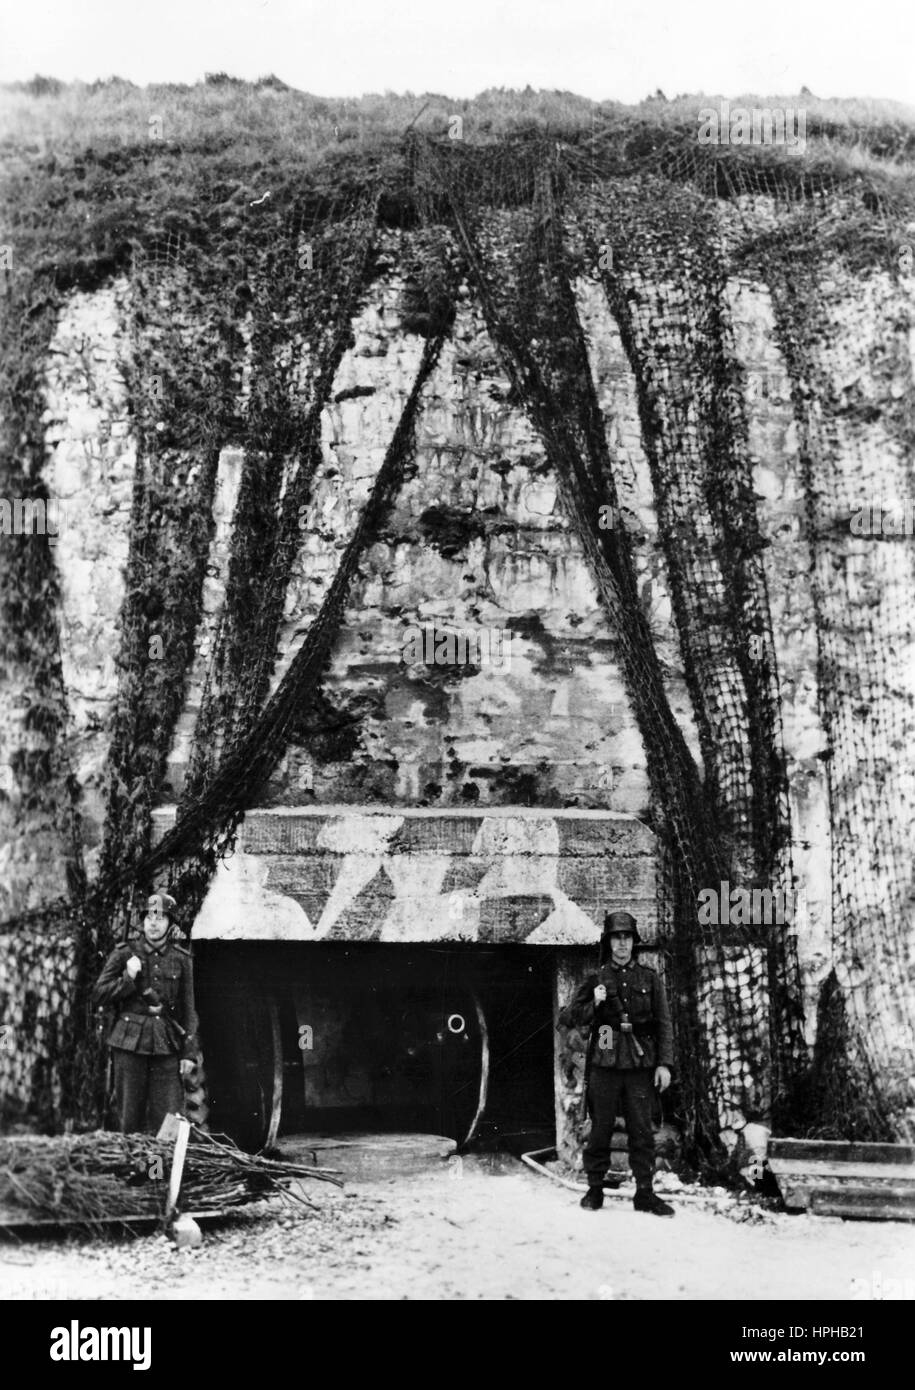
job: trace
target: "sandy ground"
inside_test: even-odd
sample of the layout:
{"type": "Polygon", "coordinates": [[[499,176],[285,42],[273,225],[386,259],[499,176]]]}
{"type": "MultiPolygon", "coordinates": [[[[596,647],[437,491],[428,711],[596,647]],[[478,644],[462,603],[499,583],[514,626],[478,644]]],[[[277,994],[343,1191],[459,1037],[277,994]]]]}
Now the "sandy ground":
{"type": "Polygon", "coordinates": [[[444,1300],[861,1299],[915,1295],[915,1226],[776,1214],[719,1197],[717,1207],[681,1201],[673,1221],[634,1212],[628,1197],[609,1197],[599,1213],[579,1211],[576,1195],[507,1158],[500,1173],[466,1159],[461,1172],[397,1178],[351,1186],[344,1193],[320,1183],[306,1188],[320,1206],[316,1213],[248,1215],[239,1222],[208,1231],[200,1250],[177,1252],[162,1234],[133,1239],[48,1241],[0,1245],[0,1298],[7,1299],[236,1299],[444,1300]]]}

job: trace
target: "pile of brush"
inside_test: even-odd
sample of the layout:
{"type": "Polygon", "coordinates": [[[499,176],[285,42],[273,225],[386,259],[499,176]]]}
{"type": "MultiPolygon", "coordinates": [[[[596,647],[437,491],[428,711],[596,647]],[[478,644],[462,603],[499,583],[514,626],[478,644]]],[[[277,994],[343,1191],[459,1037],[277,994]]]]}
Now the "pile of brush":
{"type": "MultiPolygon", "coordinates": [[[[0,1138],[0,1213],[8,1221],[54,1221],[93,1228],[116,1219],[163,1217],[175,1143],[150,1136],[99,1131],[87,1134],[55,1137],[21,1136],[0,1138]]],[[[300,1192],[290,1189],[289,1182],[313,1179],[342,1185],[334,1171],[245,1153],[224,1135],[212,1135],[192,1126],[183,1171],[179,1207],[187,1213],[223,1211],[272,1196],[312,1205],[300,1192]]]]}

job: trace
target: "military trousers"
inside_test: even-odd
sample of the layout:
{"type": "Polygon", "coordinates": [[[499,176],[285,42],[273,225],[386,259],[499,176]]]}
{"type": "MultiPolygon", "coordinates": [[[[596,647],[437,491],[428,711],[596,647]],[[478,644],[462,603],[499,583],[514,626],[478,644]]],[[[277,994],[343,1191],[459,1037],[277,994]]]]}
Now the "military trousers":
{"type": "Polygon", "coordinates": [[[584,1168],[589,1185],[600,1186],[609,1169],[611,1160],[611,1143],[617,1114],[622,1113],[627,1128],[629,1161],[639,1191],[650,1191],[652,1187],[655,1153],[654,1133],[652,1125],[653,1091],[653,1068],[620,1069],[591,1066],[588,1097],[592,1121],[591,1131],[583,1151],[584,1168]]]}
{"type": "Polygon", "coordinates": [[[184,1087],[179,1068],[178,1054],[150,1055],[112,1047],[115,1098],[119,1130],[126,1133],[135,1132],[157,1133],[167,1113],[184,1114],[184,1087]]]}

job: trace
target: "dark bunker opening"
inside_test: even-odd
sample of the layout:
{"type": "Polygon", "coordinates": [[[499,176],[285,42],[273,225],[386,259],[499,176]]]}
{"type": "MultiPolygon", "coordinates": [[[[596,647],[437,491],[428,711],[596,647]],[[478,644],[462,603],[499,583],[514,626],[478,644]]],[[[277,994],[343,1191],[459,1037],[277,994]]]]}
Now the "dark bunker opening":
{"type": "Polygon", "coordinates": [[[554,949],[519,945],[417,945],[366,943],[313,944],[206,940],[195,943],[197,1002],[206,1067],[210,1125],[251,1151],[269,1146],[284,1135],[416,1132],[449,1136],[462,1148],[521,1150],[554,1143],[553,979],[554,949]]]}

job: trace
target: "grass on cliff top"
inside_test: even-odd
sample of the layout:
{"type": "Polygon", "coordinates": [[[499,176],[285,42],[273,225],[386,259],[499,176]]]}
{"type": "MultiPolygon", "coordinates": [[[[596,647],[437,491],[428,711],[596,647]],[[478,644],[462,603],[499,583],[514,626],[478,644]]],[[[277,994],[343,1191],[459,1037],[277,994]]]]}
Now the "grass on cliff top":
{"type": "MultiPolygon", "coordinates": [[[[66,84],[42,77],[0,88],[0,150],[64,155],[84,149],[108,150],[148,142],[154,129],[167,144],[268,146],[277,153],[316,154],[345,143],[400,137],[410,124],[429,135],[447,136],[451,117],[462,117],[462,138],[469,143],[487,143],[532,129],[574,141],[601,131],[648,124],[662,130],[696,132],[699,110],[720,103],[719,95],[684,95],[668,101],[660,93],[636,105],[593,101],[570,92],[490,89],[472,99],[454,100],[440,94],[368,94],[354,99],[320,98],[287,87],[273,76],[251,84],[219,73],[196,85],[158,84],[141,88],[115,77],[103,82],[66,84]]],[[[806,110],[808,143],[829,145],[891,161],[915,161],[915,109],[895,102],[868,100],[824,100],[805,93],[793,96],[733,96],[730,104],[806,110]]]]}
{"type": "MultiPolygon", "coordinates": [[[[250,83],[213,73],[196,86],[154,85],[142,88],[113,77],[105,82],[64,84],[45,77],[0,88],[0,243],[13,247],[12,278],[23,286],[31,275],[50,272],[58,285],[98,283],[129,259],[129,242],[186,233],[241,215],[269,188],[276,206],[307,177],[336,199],[369,165],[380,171],[394,197],[403,172],[404,134],[410,128],[448,143],[449,125],[459,115],[464,146],[488,146],[522,136],[548,137],[582,153],[607,141],[637,159],[669,142],[686,148],[697,133],[699,110],[718,105],[719,97],[700,94],[668,100],[659,94],[634,106],[592,101],[569,92],[491,89],[470,100],[453,100],[441,95],[371,94],[355,99],[320,98],[287,87],[274,77],[250,83]]],[[[915,110],[892,102],[822,101],[805,93],[792,97],[733,97],[730,104],[806,110],[806,149],[744,147],[719,152],[724,158],[780,164],[790,176],[822,172],[840,178],[861,175],[911,208],[915,205],[915,110]]]]}

